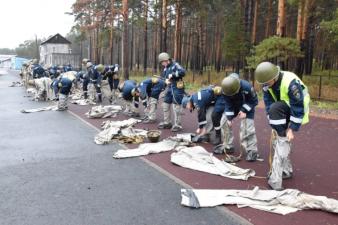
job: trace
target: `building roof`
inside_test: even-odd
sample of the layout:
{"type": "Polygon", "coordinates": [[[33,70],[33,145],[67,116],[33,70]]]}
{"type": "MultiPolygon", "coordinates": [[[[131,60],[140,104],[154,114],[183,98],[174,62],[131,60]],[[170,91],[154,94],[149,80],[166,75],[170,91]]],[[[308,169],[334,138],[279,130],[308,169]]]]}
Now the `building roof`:
{"type": "Polygon", "coordinates": [[[51,43],[54,44],[71,44],[71,42],[69,41],[61,35],[58,32],[57,34],[49,38],[45,41],[40,44],[42,45],[51,43]]]}

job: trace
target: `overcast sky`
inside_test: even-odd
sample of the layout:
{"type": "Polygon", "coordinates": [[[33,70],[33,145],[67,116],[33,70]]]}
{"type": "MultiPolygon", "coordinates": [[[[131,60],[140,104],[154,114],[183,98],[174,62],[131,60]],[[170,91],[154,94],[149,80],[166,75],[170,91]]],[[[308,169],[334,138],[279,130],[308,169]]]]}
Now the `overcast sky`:
{"type": "Polygon", "coordinates": [[[38,38],[47,37],[59,33],[62,35],[66,35],[70,30],[73,25],[73,16],[64,14],[71,11],[71,6],[76,0],[0,0],[0,48],[14,48],[28,39],[34,39],[36,34],[38,38]]]}

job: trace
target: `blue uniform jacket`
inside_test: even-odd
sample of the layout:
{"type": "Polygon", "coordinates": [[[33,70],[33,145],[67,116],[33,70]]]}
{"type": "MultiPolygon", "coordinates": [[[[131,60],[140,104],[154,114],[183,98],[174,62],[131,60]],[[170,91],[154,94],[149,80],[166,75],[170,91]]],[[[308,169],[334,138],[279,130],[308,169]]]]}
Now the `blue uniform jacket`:
{"type": "Polygon", "coordinates": [[[61,76],[53,81],[52,86],[52,87],[56,96],[59,91],[61,94],[68,95],[70,93],[72,86],[72,81],[69,79],[61,75],[61,76]]]}
{"type": "Polygon", "coordinates": [[[224,111],[227,117],[227,119],[231,121],[232,119],[236,117],[239,112],[240,111],[241,111],[247,114],[247,118],[252,119],[254,119],[255,106],[258,105],[258,100],[257,95],[254,89],[250,83],[248,81],[244,80],[240,80],[240,89],[238,93],[232,96],[224,96],[225,105],[224,106],[224,111]]]}
{"type": "Polygon", "coordinates": [[[118,71],[118,65],[116,64],[114,65],[105,66],[105,69],[103,73],[105,77],[110,77],[117,73],[118,71]]]}
{"type": "Polygon", "coordinates": [[[213,91],[212,87],[207,87],[209,88],[202,89],[198,92],[193,94],[191,97],[191,101],[193,102],[194,106],[195,109],[196,107],[198,114],[198,122],[199,128],[203,128],[207,123],[206,114],[208,107],[215,105],[215,103],[217,96],[215,96],[213,91]]]}
{"type": "Polygon", "coordinates": [[[166,85],[164,81],[162,79],[158,79],[158,81],[157,83],[153,83],[151,78],[149,78],[143,81],[139,84],[140,96],[141,99],[144,100],[148,97],[150,97],[154,98],[158,100],[161,92],[165,89],[166,85]]]}
{"type": "Polygon", "coordinates": [[[45,72],[44,68],[40,65],[36,64],[35,66],[34,64],[33,71],[33,76],[34,80],[36,78],[40,78],[45,76],[45,72]]]}
{"type": "Polygon", "coordinates": [[[51,80],[52,79],[57,78],[59,74],[58,71],[58,67],[57,66],[53,66],[49,68],[49,72],[51,80]]]}
{"type": "Polygon", "coordinates": [[[95,67],[96,66],[92,66],[88,71],[88,75],[87,75],[89,79],[90,82],[94,84],[101,84],[102,76],[103,75],[99,72],[97,70],[95,67]]]}
{"type": "MultiPolygon", "coordinates": [[[[292,116],[298,118],[303,118],[304,114],[304,101],[303,88],[301,84],[295,80],[293,80],[290,84],[288,90],[288,94],[290,101],[290,116],[292,116]]],[[[263,97],[265,105],[266,112],[268,116],[268,114],[270,107],[275,101],[269,92],[267,88],[263,87],[263,97]]],[[[271,87],[277,99],[277,101],[280,101],[280,88],[282,77],[284,75],[281,75],[275,84],[271,87]]],[[[301,123],[296,123],[292,121],[290,121],[290,123],[289,128],[293,130],[294,131],[298,131],[301,125],[301,123]]]]}
{"type": "Polygon", "coordinates": [[[67,65],[63,67],[64,72],[72,71],[73,69],[71,65],[67,65]]]}
{"type": "Polygon", "coordinates": [[[173,85],[173,87],[176,87],[176,82],[182,80],[182,79],[185,75],[185,71],[182,66],[180,66],[177,62],[173,61],[171,61],[164,69],[161,75],[162,78],[165,79],[169,79],[169,75],[171,74],[172,76],[171,80],[171,84],[168,86],[173,85]]]}
{"type": "Polygon", "coordinates": [[[137,87],[137,85],[135,81],[130,80],[126,80],[123,87],[122,94],[123,99],[127,101],[133,101],[134,99],[134,105],[137,109],[139,106],[139,98],[137,97],[133,97],[131,93],[132,90],[137,87]]]}

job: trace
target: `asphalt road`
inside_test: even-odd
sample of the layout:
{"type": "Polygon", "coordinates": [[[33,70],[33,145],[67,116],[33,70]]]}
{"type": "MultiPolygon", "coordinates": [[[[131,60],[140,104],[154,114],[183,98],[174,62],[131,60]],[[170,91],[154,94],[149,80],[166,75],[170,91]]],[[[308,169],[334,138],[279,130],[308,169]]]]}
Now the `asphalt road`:
{"type": "Polygon", "coordinates": [[[195,210],[180,206],[180,190],[181,186],[151,167],[140,159],[116,160],[112,158],[113,152],[122,147],[115,144],[101,146],[94,144],[93,139],[96,130],[67,112],[57,112],[53,111],[25,114],[20,113],[20,109],[37,108],[48,104],[30,101],[25,95],[24,88],[20,87],[8,87],[12,81],[20,80],[17,73],[12,71],[6,72],[0,70],[0,220],[0,224],[7,225],[64,225],[143,224],[171,224],[195,224],[240,224],[246,222],[238,219],[216,208],[195,210]]]}

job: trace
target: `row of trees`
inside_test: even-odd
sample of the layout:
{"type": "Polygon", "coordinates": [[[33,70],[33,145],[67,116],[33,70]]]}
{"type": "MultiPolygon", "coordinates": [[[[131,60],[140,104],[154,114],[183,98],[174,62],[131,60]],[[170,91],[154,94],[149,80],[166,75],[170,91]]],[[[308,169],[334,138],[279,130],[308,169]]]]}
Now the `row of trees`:
{"type": "Polygon", "coordinates": [[[43,40],[37,39],[33,40],[27,40],[22,43],[17,47],[14,49],[4,48],[0,48],[0,54],[11,55],[16,55],[20,57],[23,57],[28,59],[37,58],[39,57],[39,46],[42,41],[43,40]]]}
{"type": "Polygon", "coordinates": [[[200,73],[213,67],[217,72],[230,68],[238,72],[242,69],[247,79],[250,71],[262,60],[272,60],[279,64],[286,69],[291,69],[300,74],[311,74],[314,61],[323,69],[337,69],[338,65],[337,52],[338,48],[337,35],[337,2],[332,0],[199,0],[76,0],[71,13],[76,20],[71,35],[78,44],[78,49],[84,57],[88,57],[98,63],[118,63],[123,65],[124,75],[128,79],[130,69],[143,69],[145,74],[150,67],[154,71],[158,70],[157,54],[163,51],[169,52],[173,57],[187,68],[200,73]]]}

